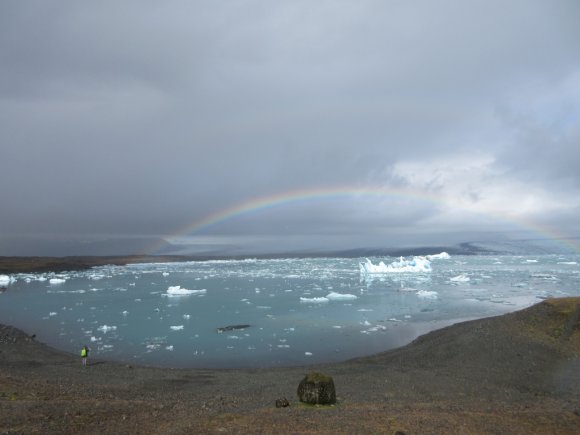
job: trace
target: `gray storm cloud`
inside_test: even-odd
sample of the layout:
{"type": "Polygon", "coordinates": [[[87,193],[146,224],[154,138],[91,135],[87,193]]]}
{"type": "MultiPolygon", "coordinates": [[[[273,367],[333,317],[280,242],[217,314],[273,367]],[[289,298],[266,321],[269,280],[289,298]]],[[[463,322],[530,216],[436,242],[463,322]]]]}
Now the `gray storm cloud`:
{"type": "Polygon", "coordinates": [[[272,2],[155,2],[111,1],[1,2],[0,7],[0,202],[2,206],[0,236],[156,236],[173,233],[193,222],[256,198],[322,187],[349,186],[355,189],[404,189],[437,201],[341,198],[292,204],[222,222],[207,231],[227,235],[308,235],[349,234],[363,242],[390,231],[454,231],[460,221],[466,229],[484,230],[478,216],[498,215],[553,226],[565,234],[578,235],[580,204],[580,58],[580,5],[575,1],[536,1],[398,2],[394,1],[272,2]]]}

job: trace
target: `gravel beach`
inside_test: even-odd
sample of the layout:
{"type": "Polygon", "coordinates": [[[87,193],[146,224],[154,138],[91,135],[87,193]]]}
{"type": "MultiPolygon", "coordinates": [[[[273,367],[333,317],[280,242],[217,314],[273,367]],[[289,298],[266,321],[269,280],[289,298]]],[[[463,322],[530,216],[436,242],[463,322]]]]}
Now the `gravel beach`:
{"type": "Polygon", "coordinates": [[[36,341],[31,335],[6,325],[0,326],[0,433],[346,433],[427,434],[456,433],[571,434],[580,432],[580,297],[547,300],[524,310],[502,316],[461,323],[424,335],[407,346],[372,356],[329,365],[275,369],[231,370],[172,369],[132,366],[92,359],[86,368],[82,367],[80,357],[56,350],[36,341]],[[300,403],[296,391],[301,380],[310,370],[332,375],[337,391],[337,403],[332,406],[313,406],[300,403]],[[291,403],[288,408],[275,408],[275,400],[284,397],[291,403]]]}

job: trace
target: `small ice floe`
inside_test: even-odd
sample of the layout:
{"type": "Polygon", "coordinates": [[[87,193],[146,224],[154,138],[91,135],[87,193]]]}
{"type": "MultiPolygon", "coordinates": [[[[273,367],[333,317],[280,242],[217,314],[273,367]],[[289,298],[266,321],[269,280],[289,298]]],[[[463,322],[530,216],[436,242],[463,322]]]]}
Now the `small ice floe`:
{"type": "Polygon", "coordinates": [[[0,275],[0,286],[5,287],[3,286],[7,286],[13,282],[14,282],[14,279],[11,277],[7,275],[0,275]]]}
{"type": "Polygon", "coordinates": [[[335,325],[331,327],[334,329],[342,329],[342,326],[338,325],[335,325]]]}
{"type": "Polygon", "coordinates": [[[420,298],[435,299],[438,297],[438,292],[434,291],[421,290],[417,292],[417,296],[422,297],[420,298]]]}
{"type": "Polygon", "coordinates": [[[372,309],[368,309],[363,308],[356,310],[359,312],[371,312],[375,311],[372,309]]]}
{"type": "Polygon", "coordinates": [[[184,325],[178,325],[174,326],[170,326],[170,329],[174,331],[184,330],[182,329],[184,329],[184,325]]]}
{"type": "Polygon", "coordinates": [[[270,306],[258,306],[255,308],[262,310],[269,310],[273,308],[270,306]]]}
{"type": "Polygon", "coordinates": [[[526,263],[538,263],[538,260],[534,259],[528,259],[527,258],[526,263]]]}
{"type": "Polygon", "coordinates": [[[107,333],[110,331],[115,331],[117,328],[117,326],[101,325],[103,326],[98,327],[97,329],[102,332],[107,333]]]}
{"type": "Polygon", "coordinates": [[[182,317],[187,320],[189,320],[191,316],[192,315],[186,314],[185,313],[182,317]]]}
{"type": "Polygon", "coordinates": [[[163,271],[162,276],[166,277],[170,275],[169,274],[168,272],[164,272],[163,271]]]}
{"type": "Polygon", "coordinates": [[[166,346],[165,349],[169,351],[173,351],[174,350],[174,346],[172,345],[168,345],[170,346],[166,346]]]}
{"type": "Polygon", "coordinates": [[[395,318],[389,318],[388,321],[391,322],[402,322],[402,320],[395,318]]]}
{"type": "Polygon", "coordinates": [[[366,321],[361,322],[361,325],[366,326],[370,326],[371,324],[368,320],[364,320],[366,321]]]}
{"type": "Polygon", "coordinates": [[[533,278],[545,280],[554,281],[558,281],[558,278],[555,276],[550,274],[542,273],[532,273],[531,276],[533,278]]]}
{"type": "Polygon", "coordinates": [[[126,310],[124,310],[121,314],[125,316],[126,316],[130,313],[126,310]]]}
{"type": "Polygon", "coordinates": [[[434,260],[445,259],[449,259],[452,257],[446,252],[442,252],[438,254],[427,255],[425,258],[427,258],[427,260],[434,260]]]}
{"type": "Polygon", "coordinates": [[[339,301],[354,300],[359,298],[355,295],[351,294],[343,294],[335,292],[332,292],[325,296],[329,300],[335,301],[339,301]]]}
{"type": "Polygon", "coordinates": [[[450,278],[450,281],[453,282],[469,282],[470,280],[470,278],[465,274],[460,274],[460,275],[450,278]]]}
{"type": "Polygon", "coordinates": [[[575,261],[561,261],[556,264],[565,265],[577,265],[577,262],[575,261]]]}
{"type": "Polygon", "coordinates": [[[52,278],[49,280],[49,284],[54,285],[58,285],[62,284],[66,282],[66,279],[58,278],[52,278]]]}
{"type": "Polygon", "coordinates": [[[290,348],[290,345],[277,345],[278,348],[290,348]]]}
{"type": "Polygon", "coordinates": [[[305,356],[311,356],[314,354],[311,352],[305,352],[305,356]]]}
{"type": "Polygon", "coordinates": [[[316,304],[323,303],[328,303],[329,301],[329,299],[325,297],[318,297],[310,298],[300,297],[300,302],[303,303],[318,303],[316,304]]]}
{"type": "Polygon", "coordinates": [[[181,296],[197,294],[204,294],[208,291],[205,289],[195,290],[191,290],[183,288],[179,286],[169,286],[166,292],[167,297],[168,296],[181,296]]]}
{"type": "Polygon", "coordinates": [[[91,336],[90,339],[90,341],[94,343],[95,342],[101,341],[100,340],[100,338],[96,338],[95,336],[91,336]]]}
{"type": "Polygon", "coordinates": [[[56,316],[57,314],[57,312],[51,312],[50,311],[49,316],[53,317],[51,316],[56,316]]]}
{"type": "Polygon", "coordinates": [[[387,329],[388,328],[383,325],[376,325],[372,327],[366,330],[368,331],[366,332],[371,333],[381,331],[386,331],[387,329]]]}

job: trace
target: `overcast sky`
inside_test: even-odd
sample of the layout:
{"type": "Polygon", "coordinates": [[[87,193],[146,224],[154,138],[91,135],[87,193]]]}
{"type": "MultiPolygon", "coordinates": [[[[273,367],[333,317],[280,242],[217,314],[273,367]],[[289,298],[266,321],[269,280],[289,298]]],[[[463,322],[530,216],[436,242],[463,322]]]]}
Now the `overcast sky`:
{"type": "Polygon", "coordinates": [[[575,0],[388,1],[79,1],[0,1],[0,239],[10,237],[76,238],[175,235],[183,227],[252,200],[302,190],[344,188],[403,192],[403,196],[343,196],[296,201],[225,220],[191,235],[207,242],[209,236],[236,239],[307,240],[322,245],[330,239],[344,238],[352,247],[404,241],[404,237],[461,231],[494,231],[511,221],[577,236],[580,231],[580,2],[575,0]]]}

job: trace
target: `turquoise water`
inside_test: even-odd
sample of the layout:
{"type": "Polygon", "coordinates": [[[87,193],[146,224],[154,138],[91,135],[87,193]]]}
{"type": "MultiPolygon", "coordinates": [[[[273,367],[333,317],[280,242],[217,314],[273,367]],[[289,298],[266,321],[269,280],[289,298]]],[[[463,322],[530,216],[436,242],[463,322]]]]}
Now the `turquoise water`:
{"type": "MultiPolygon", "coordinates": [[[[88,271],[53,274],[11,274],[11,282],[0,296],[0,322],[16,326],[57,348],[76,353],[86,343],[92,350],[91,356],[110,360],[169,367],[264,367],[301,365],[342,360],[375,353],[406,344],[421,334],[459,321],[497,315],[527,307],[548,297],[580,296],[580,255],[537,255],[533,256],[461,256],[431,261],[431,271],[366,275],[359,271],[360,258],[293,259],[191,262],[99,267],[88,271]],[[217,328],[243,324],[250,327],[217,333],[217,328]],[[177,287],[189,294],[176,296],[168,294],[168,289],[177,287]]],[[[370,258],[375,263],[399,260],[392,258],[370,258]]]]}

